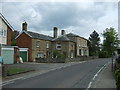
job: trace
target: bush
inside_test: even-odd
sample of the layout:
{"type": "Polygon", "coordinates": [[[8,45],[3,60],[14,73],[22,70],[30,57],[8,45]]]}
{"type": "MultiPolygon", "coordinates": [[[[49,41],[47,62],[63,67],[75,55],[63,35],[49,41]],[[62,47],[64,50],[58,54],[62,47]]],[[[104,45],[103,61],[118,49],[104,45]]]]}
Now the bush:
{"type": "Polygon", "coordinates": [[[110,57],[107,51],[99,51],[99,58],[106,58],[110,57]]]}
{"type": "Polygon", "coordinates": [[[118,90],[120,89],[120,69],[117,69],[115,72],[116,84],[118,90]]]}
{"type": "Polygon", "coordinates": [[[54,50],[53,53],[53,58],[65,58],[65,55],[61,54],[58,50],[54,50]]]}

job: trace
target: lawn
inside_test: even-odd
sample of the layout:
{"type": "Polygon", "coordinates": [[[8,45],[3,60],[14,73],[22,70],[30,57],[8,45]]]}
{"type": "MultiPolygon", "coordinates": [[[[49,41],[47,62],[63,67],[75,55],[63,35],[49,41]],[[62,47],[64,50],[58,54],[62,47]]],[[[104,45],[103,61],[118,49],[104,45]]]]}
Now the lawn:
{"type": "Polygon", "coordinates": [[[28,69],[22,68],[8,68],[7,71],[7,75],[11,75],[24,72],[26,71],[30,71],[28,69]]]}

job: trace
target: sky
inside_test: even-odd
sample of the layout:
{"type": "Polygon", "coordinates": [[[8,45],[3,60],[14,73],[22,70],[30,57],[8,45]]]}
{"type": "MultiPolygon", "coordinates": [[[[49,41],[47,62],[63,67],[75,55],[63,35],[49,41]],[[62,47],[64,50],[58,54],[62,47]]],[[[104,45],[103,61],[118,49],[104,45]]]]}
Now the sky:
{"type": "Polygon", "coordinates": [[[118,2],[98,2],[94,1],[90,2],[56,2],[53,0],[50,2],[9,2],[4,2],[0,3],[1,6],[2,4],[2,9],[0,9],[1,12],[8,21],[14,28],[16,30],[21,31],[21,24],[26,21],[28,24],[28,30],[31,31],[47,35],[52,36],[53,36],[53,27],[58,27],[58,35],[62,34],[61,33],[62,28],[63,29],[67,32],[65,33],[73,33],[85,38],[88,39],[91,33],[95,30],[98,32],[102,40],[102,36],[101,33],[107,28],[113,27],[117,32],[118,28],[118,2]]]}

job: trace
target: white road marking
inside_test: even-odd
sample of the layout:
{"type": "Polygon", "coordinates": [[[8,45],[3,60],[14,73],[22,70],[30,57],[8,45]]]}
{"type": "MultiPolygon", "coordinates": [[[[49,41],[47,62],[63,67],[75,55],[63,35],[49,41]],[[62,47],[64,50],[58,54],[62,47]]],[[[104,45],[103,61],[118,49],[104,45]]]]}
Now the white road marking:
{"type": "Polygon", "coordinates": [[[88,89],[91,87],[92,83],[91,81],[88,86],[88,89]]]}
{"type": "Polygon", "coordinates": [[[85,90],[89,90],[89,87],[90,89],[93,82],[100,72],[105,68],[107,67],[105,66],[111,62],[109,62],[107,63],[102,67],[101,67],[97,73],[96,73],[92,79],[92,80],[88,85],[87,89],[85,90]]]}

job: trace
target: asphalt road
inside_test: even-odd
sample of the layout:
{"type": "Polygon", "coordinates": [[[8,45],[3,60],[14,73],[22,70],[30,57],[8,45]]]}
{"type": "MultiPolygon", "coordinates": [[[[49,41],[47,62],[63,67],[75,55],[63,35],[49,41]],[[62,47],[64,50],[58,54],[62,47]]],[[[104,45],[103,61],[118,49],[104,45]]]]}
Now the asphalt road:
{"type": "Polygon", "coordinates": [[[3,86],[3,88],[87,88],[88,86],[88,85],[94,76],[100,69],[101,68],[107,63],[112,60],[110,59],[101,59],[103,60],[99,60],[87,61],[87,62],[74,65],[64,68],[58,69],[60,70],[56,70],[40,75],[35,77],[24,79],[14,81],[11,83],[3,86]]]}

